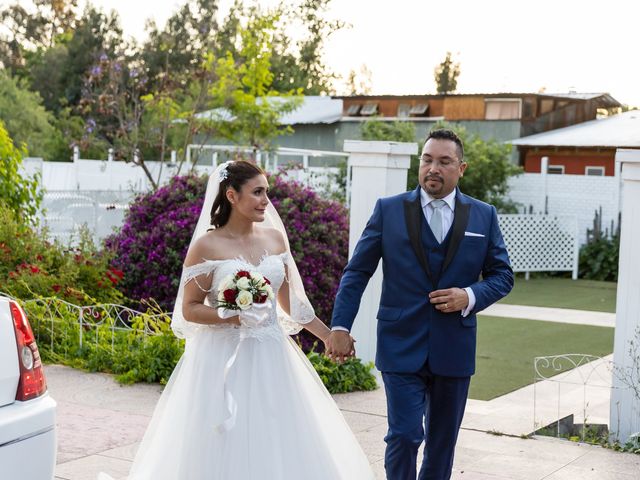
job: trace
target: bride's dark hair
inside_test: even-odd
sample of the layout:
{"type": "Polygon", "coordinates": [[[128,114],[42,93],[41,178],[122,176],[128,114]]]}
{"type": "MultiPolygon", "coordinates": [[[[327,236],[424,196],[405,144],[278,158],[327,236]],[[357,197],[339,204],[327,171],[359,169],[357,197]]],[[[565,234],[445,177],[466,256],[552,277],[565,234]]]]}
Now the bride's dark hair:
{"type": "Polygon", "coordinates": [[[226,196],[226,192],[230,187],[239,192],[244,184],[249,180],[259,175],[265,175],[265,172],[259,167],[253,163],[248,161],[241,160],[229,163],[226,169],[227,177],[220,182],[219,190],[211,209],[211,225],[217,228],[224,226],[228,222],[231,212],[231,204],[226,196]]]}

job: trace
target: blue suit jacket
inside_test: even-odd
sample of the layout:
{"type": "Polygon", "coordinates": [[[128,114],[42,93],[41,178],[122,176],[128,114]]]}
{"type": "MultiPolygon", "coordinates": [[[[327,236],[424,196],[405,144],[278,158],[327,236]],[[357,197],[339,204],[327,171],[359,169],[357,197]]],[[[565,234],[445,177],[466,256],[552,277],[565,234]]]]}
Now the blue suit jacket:
{"type": "Polygon", "coordinates": [[[417,372],[428,358],[431,371],[437,375],[459,377],[471,376],[475,371],[476,327],[476,314],[509,293],[513,285],[513,274],[504,242],[499,227],[495,208],[457,191],[455,212],[450,241],[441,272],[432,272],[421,239],[421,223],[425,221],[418,187],[413,191],[378,200],[362,235],[342,276],[333,311],[332,326],[340,326],[351,330],[365,288],[381,258],[383,263],[383,285],[378,313],[376,367],[383,372],[417,372]],[[466,317],[462,317],[461,312],[441,313],[430,304],[428,295],[431,291],[453,287],[471,287],[476,297],[475,309],[466,317]],[[464,231],[479,234],[484,236],[466,236],[464,231]]]}

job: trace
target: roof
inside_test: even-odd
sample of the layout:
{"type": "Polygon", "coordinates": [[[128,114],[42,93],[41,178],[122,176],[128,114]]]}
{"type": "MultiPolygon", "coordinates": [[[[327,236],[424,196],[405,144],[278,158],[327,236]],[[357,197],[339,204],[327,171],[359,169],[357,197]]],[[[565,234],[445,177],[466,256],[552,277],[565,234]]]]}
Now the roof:
{"type": "Polygon", "coordinates": [[[620,147],[635,148],[640,148],[640,110],[634,110],[601,119],[593,120],[570,126],[509,141],[512,145],[521,146],[539,147],[543,146],[552,147],[560,146],[565,147],[609,147],[616,148],[620,147]]]}
{"type": "MultiPolygon", "coordinates": [[[[304,96],[302,103],[297,109],[284,115],[280,121],[280,125],[312,124],[317,124],[321,123],[328,124],[334,123],[340,120],[342,116],[343,106],[343,100],[325,96],[304,96]]],[[[203,112],[196,115],[200,118],[216,118],[220,120],[231,120],[231,116],[227,109],[220,108],[203,112]]],[[[283,97],[267,97],[267,101],[274,103],[286,101],[283,97]]]]}
{"type": "Polygon", "coordinates": [[[515,92],[500,92],[498,93],[464,93],[436,94],[420,94],[398,95],[391,94],[377,95],[355,95],[335,96],[332,98],[341,99],[373,100],[388,99],[410,99],[433,98],[458,97],[474,97],[497,98],[520,98],[530,96],[560,98],[575,100],[590,100],[599,99],[602,107],[608,108],[623,106],[608,93],[587,93],[571,92],[563,93],[515,92]]]}

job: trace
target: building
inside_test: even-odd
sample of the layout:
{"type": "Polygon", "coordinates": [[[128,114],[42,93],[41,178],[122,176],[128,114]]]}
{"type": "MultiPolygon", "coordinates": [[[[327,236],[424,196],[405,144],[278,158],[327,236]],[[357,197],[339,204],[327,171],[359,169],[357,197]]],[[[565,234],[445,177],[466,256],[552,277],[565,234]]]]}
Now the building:
{"type": "MultiPolygon", "coordinates": [[[[595,119],[599,113],[610,113],[617,110],[622,105],[606,93],[587,94],[569,93],[565,94],[511,93],[493,94],[410,95],[350,96],[307,96],[297,110],[283,117],[282,124],[293,126],[294,134],[281,137],[276,142],[277,146],[331,151],[342,151],[345,139],[361,139],[361,124],[374,117],[381,121],[408,121],[415,125],[417,139],[424,138],[435,123],[442,120],[455,123],[487,140],[506,141],[595,119]]],[[[204,111],[203,116],[210,115],[204,111]]],[[[518,160],[514,153],[514,161],[518,160]]]]}
{"type": "Polygon", "coordinates": [[[526,173],[541,173],[542,159],[546,156],[547,174],[561,174],[611,176],[615,176],[615,153],[617,148],[640,149],[640,110],[634,110],[619,114],[521,138],[514,138],[511,142],[518,150],[520,164],[526,173]]]}

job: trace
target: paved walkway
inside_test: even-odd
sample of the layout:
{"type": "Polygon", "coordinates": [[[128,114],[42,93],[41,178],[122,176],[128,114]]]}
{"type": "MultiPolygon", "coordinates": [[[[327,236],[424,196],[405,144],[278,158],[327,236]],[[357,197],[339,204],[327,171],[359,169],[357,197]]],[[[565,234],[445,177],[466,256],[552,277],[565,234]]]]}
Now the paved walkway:
{"type": "MultiPolygon", "coordinates": [[[[611,380],[610,357],[600,362],[588,364],[548,381],[529,386],[490,401],[469,400],[456,450],[453,480],[640,480],[640,456],[620,453],[598,447],[543,437],[524,439],[519,436],[531,434],[535,425],[545,425],[572,413],[579,423],[586,413],[590,423],[607,423],[611,380]],[[585,377],[592,378],[588,393],[582,383],[585,377]],[[584,393],[589,399],[588,411],[584,411],[584,393]],[[562,381],[562,402],[558,398],[559,389],[562,381]]],[[[94,480],[102,470],[117,479],[125,479],[138,446],[162,389],[159,385],[143,385],[121,386],[107,374],[92,374],[50,364],[45,368],[50,391],[58,403],[59,448],[56,480],[94,480]]],[[[383,389],[372,392],[360,392],[334,396],[346,419],[358,438],[378,477],[384,480],[384,436],[386,432],[386,404],[383,389]]],[[[482,313],[488,315],[613,327],[615,323],[615,314],[499,304],[482,313]]]]}
{"type": "Polygon", "coordinates": [[[586,311],[569,309],[527,306],[497,303],[482,311],[479,315],[517,318],[564,323],[611,327],[615,327],[615,313],[586,311]]]}

